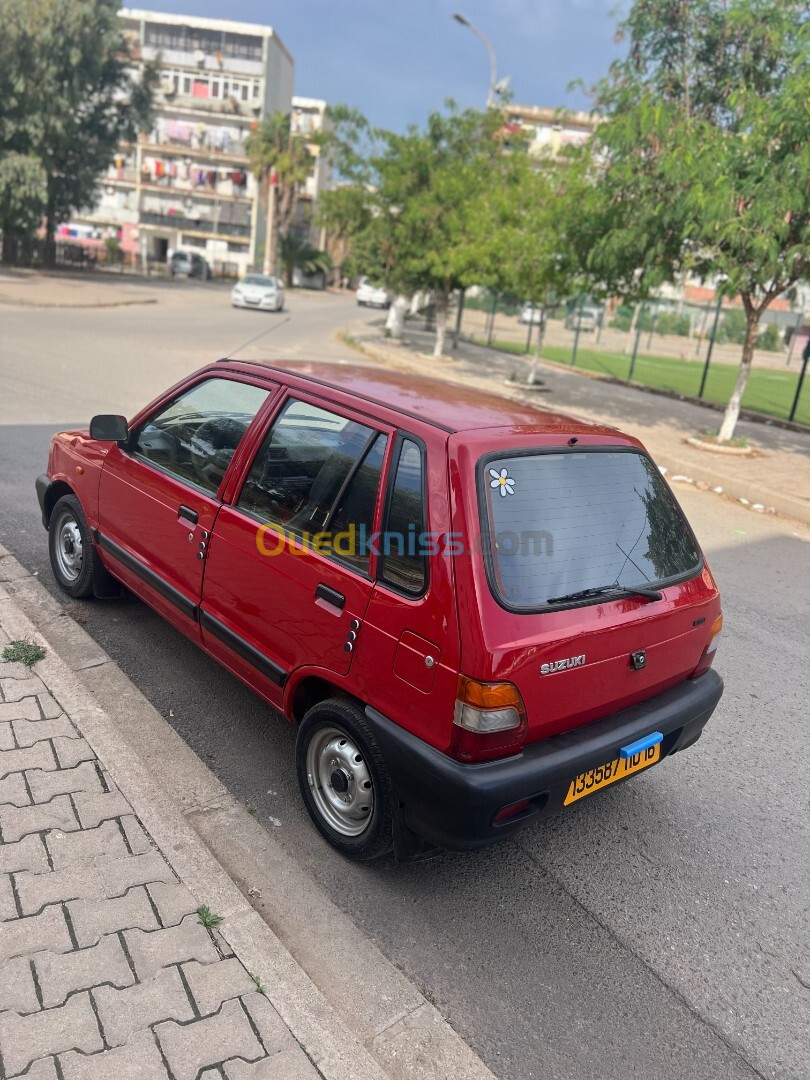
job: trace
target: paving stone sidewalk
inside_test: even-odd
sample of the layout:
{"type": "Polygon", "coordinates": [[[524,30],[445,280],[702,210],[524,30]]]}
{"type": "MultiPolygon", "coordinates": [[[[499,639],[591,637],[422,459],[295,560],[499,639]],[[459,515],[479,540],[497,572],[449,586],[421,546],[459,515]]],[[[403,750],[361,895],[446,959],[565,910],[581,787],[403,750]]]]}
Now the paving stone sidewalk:
{"type": "MultiPolygon", "coordinates": [[[[321,1075],[216,929],[205,929],[196,912],[205,899],[193,896],[177,877],[78,730],[34,671],[20,664],[0,662],[0,1079],[24,1076],[34,1080],[314,1080],[321,1075]]],[[[0,627],[0,653],[8,640],[0,627]]]]}

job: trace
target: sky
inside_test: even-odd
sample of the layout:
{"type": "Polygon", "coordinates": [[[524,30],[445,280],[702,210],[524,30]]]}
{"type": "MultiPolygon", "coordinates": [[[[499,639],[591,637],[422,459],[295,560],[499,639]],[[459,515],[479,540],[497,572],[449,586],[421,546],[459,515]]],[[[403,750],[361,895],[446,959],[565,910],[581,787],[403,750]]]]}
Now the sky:
{"type": "Polygon", "coordinates": [[[588,109],[588,97],[581,91],[568,91],[568,84],[582,78],[587,85],[605,73],[619,49],[615,44],[616,0],[351,0],[230,0],[227,5],[217,0],[131,0],[127,6],[272,25],[295,60],[295,93],[357,107],[376,125],[401,132],[410,123],[418,123],[450,97],[463,107],[484,107],[490,73],[485,48],[472,32],[451,18],[457,10],[487,34],[495,47],[499,79],[510,75],[514,101],[525,104],[588,109]]]}

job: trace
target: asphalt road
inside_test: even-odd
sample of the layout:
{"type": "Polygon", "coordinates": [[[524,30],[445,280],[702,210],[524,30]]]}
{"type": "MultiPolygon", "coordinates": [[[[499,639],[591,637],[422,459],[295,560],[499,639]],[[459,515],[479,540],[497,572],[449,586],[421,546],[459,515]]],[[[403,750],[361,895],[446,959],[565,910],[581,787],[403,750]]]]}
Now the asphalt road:
{"type": "MultiPolygon", "coordinates": [[[[445,854],[424,864],[350,866],[323,844],[308,822],[294,783],[293,733],[250,692],[136,600],[66,605],[237,797],[249,805],[328,894],[434,1002],[502,1080],[561,1077],[567,1080],[806,1078],[810,1072],[810,926],[808,922],[808,778],[810,767],[807,725],[810,582],[810,531],[687,488],[680,496],[723,591],[726,626],[716,665],[726,680],[726,695],[697,746],[632,782],[596,797],[499,847],[473,855],[445,854]]],[[[0,540],[53,589],[33,487],[52,432],[102,410],[129,413],[184,373],[246,340],[274,317],[231,311],[220,290],[186,287],[162,291],[155,307],[72,311],[0,309],[0,540]]],[[[348,353],[331,335],[358,310],[341,298],[305,296],[290,301],[290,320],[249,351],[334,359],[348,353]]]]}

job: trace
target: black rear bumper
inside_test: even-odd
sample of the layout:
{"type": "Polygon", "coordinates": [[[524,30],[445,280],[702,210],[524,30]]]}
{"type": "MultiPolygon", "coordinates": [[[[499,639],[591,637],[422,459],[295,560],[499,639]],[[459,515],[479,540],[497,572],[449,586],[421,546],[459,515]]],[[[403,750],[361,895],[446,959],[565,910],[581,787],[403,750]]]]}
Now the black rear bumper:
{"type": "Polygon", "coordinates": [[[472,850],[505,838],[529,822],[561,810],[571,780],[580,773],[617,758],[620,748],[654,731],[662,732],[661,759],[696,742],[722,695],[724,682],[712,669],[705,674],[628,709],[579,728],[526,746],[520,754],[504,759],[478,764],[463,764],[438,751],[370,707],[365,709],[385,758],[408,828],[431,844],[453,850],[472,850]],[[502,823],[493,825],[494,816],[504,807],[528,798],[530,806],[502,823]]]}

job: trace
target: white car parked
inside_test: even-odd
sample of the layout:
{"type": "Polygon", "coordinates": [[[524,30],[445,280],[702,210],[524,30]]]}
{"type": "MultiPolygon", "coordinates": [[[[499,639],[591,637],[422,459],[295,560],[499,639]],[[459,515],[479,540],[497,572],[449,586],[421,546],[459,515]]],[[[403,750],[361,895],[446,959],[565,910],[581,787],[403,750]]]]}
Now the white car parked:
{"type": "Polygon", "coordinates": [[[233,307],[260,309],[258,310],[282,311],[284,306],[284,290],[281,282],[277,277],[255,274],[249,274],[234,286],[231,293],[231,302],[233,307]]]}
{"type": "Polygon", "coordinates": [[[361,277],[356,293],[357,304],[361,306],[372,306],[386,308],[390,306],[391,300],[387,290],[381,286],[371,283],[367,277],[361,277]]]}
{"type": "Polygon", "coordinates": [[[523,305],[519,318],[521,323],[526,324],[538,325],[542,323],[543,319],[543,311],[542,307],[536,306],[528,302],[523,305]]]}
{"type": "Polygon", "coordinates": [[[570,311],[566,316],[564,325],[566,329],[575,330],[578,324],[581,331],[595,331],[601,323],[602,319],[602,310],[591,306],[587,306],[580,309],[576,308],[570,311]]]}

